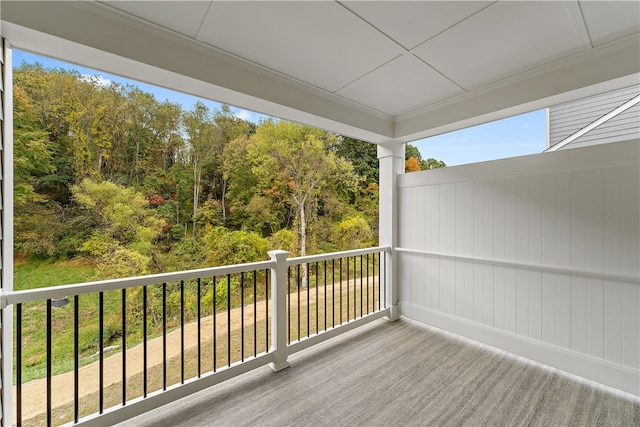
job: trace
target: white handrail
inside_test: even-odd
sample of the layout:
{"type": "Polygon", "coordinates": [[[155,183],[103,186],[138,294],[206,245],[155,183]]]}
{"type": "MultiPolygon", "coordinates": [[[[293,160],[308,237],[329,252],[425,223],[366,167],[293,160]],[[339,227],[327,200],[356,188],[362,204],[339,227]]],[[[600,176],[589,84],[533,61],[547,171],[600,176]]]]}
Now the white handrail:
{"type": "MultiPolygon", "coordinates": [[[[155,274],[136,277],[115,279],[26,290],[4,292],[0,294],[0,308],[4,308],[11,304],[14,304],[65,297],[90,293],[103,292],[141,286],[196,279],[206,277],[221,276],[250,271],[275,268],[276,263],[272,261],[257,262],[166,273],[155,274]]],[[[360,249],[292,258],[287,258],[287,266],[294,266],[299,264],[324,261],[333,259],[356,256],[385,251],[388,252],[392,249],[386,245],[372,248],[360,249]]]]}
{"type": "Polygon", "coordinates": [[[8,305],[57,298],[63,298],[69,296],[117,290],[139,286],[152,285],[208,277],[219,276],[257,270],[270,269],[275,266],[275,262],[271,261],[249,263],[214,267],[192,270],[164,273],[135,277],[90,282],[78,284],[66,285],[18,291],[5,292],[0,295],[0,308],[4,308],[8,305]]]}
{"type": "Polygon", "coordinates": [[[301,257],[289,258],[287,260],[287,266],[294,266],[300,264],[316,262],[341,258],[350,257],[381,252],[390,252],[391,248],[388,246],[380,246],[371,248],[360,249],[324,254],[313,255],[301,257]]]}

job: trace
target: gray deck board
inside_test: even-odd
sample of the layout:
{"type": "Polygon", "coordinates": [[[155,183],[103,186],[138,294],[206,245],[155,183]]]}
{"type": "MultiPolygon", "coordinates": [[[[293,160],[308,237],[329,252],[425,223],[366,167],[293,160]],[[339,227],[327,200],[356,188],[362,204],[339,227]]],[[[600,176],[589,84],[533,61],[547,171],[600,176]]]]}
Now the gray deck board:
{"type": "Polygon", "coordinates": [[[455,426],[497,425],[504,426],[536,425],[540,426],[573,425],[640,426],[640,399],[540,365],[407,319],[392,323],[381,320],[291,356],[291,367],[276,374],[264,367],[127,421],[121,425],[150,426],[372,426],[416,426],[420,425],[455,426]]]}

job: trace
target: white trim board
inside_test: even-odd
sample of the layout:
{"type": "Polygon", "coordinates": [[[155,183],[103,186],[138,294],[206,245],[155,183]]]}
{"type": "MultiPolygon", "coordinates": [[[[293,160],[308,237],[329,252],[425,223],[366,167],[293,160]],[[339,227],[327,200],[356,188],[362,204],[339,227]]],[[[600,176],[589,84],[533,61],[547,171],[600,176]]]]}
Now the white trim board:
{"type": "Polygon", "coordinates": [[[608,167],[617,167],[627,165],[636,165],[640,156],[640,138],[626,141],[582,147],[554,152],[546,152],[515,157],[434,169],[398,175],[398,188],[407,188],[420,186],[463,182],[480,181],[537,174],[548,174],[608,167]]]}
{"type": "Polygon", "coordinates": [[[421,322],[462,336],[532,360],[554,368],[562,370],[640,397],[640,370],[631,368],[558,347],[480,324],[401,301],[400,306],[401,315],[421,322]]]}

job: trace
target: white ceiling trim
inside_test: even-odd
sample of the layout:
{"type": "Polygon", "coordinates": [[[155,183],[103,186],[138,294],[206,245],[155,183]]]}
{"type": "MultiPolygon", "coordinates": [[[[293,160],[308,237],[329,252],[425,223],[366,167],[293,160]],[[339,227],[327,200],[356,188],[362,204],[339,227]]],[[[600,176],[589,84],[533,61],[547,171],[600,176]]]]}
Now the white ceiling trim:
{"type": "MultiPolygon", "coordinates": [[[[450,130],[539,108],[542,100],[549,103],[580,91],[584,96],[604,82],[637,75],[640,70],[640,36],[637,32],[594,47],[581,8],[577,2],[565,2],[569,28],[555,27],[565,38],[566,48],[546,57],[541,55],[518,74],[500,77],[499,66],[487,80],[495,83],[460,84],[422,52],[433,38],[407,49],[416,40],[412,34],[404,35],[404,48],[382,25],[371,22],[353,10],[363,6],[358,3],[332,3],[328,7],[335,12],[337,7],[376,33],[389,43],[394,43],[397,55],[376,65],[375,60],[362,75],[352,74],[352,81],[335,90],[326,84],[313,84],[291,76],[287,69],[275,70],[195,39],[188,34],[184,34],[133,16],[102,3],[88,2],[2,2],[2,33],[15,47],[259,112],[265,114],[305,123],[375,143],[406,142],[450,130]],[[387,68],[410,57],[414,71],[406,70],[407,82],[397,82],[397,92],[385,92],[388,88],[376,89],[386,81],[393,88],[393,78],[384,74],[387,68]],[[428,92],[427,76],[419,71],[433,70],[435,83],[439,76],[457,89],[439,93],[440,87],[428,92]],[[402,94],[385,104],[385,96],[402,94]],[[423,89],[422,99],[416,94],[423,89]],[[418,89],[413,93],[411,83],[418,89]]],[[[441,35],[459,24],[470,25],[502,10],[503,3],[490,3],[462,19],[450,18],[455,23],[435,35],[441,35]]],[[[201,33],[208,17],[203,17],[193,37],[201,33]]],[[[603,28],[613,32],[610,21],[596,21],[603,28]]],[[[180,23],[182,31],[188,31],[187,23],[180,23]]],[[[209,7],[207,14],[215,13],[215,7],[209,7]]],[[[191,14],[194,25],[198,17],[191,14]]]]}

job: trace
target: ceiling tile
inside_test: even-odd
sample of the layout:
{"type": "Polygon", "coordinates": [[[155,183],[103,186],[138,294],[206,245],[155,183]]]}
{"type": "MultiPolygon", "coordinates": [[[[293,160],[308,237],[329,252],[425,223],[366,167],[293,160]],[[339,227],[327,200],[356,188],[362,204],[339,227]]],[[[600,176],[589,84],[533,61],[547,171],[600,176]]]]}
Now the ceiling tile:
{"type": "Polygon", "coordinates": [[[411,49],[490,4],[491,1],[347,1],[342,3],[355,13],[403,46],[407,49],[411,49]]]}
{"type": "Polygon", "coordinates": [[[295,1],[291,2],[214,2],[203,27],[198,35],[198,39],[249,60],[326,90],[333,92],[402,53],[403,49],[337,3],[324,1],[316,2],[295,1]]]}
{"type": "Polygon", "coordinates": [[[581,46],[568,11],[563,2],[535,2],[499,2],[485,9],[458,25],[430,40],[413,51],[420,58],[461,86],[469,90],[516,74],[534,66],[541,65],[579,51],[581,46]]]}
{"type": "Polygon", "coordinates": [[[125,12],[154,23],[174,31],[184,34],[194,38],[210,6],[211,1],[103,1],[108,5],[125,12]]]}
{"type": "Polygon", "coordinates": [[[640,2],[636,1],[581,1],[579,5],[594,47],[624,36],[640,32],[640,2]]]}
{"type": "Polygon", "coordinates": [[[344,97],[390,115],[396,116],[442,98],[455,95],[464,91],[445,78],[411,54],[405,54],[340,90],[337,94],[344,97]]]}

